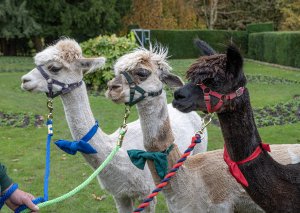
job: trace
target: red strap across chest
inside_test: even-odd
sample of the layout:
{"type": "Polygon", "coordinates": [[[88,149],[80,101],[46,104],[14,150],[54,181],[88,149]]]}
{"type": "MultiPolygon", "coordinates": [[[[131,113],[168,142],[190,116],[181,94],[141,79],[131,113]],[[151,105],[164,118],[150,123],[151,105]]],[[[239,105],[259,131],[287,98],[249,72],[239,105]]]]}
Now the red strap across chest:
{"type": "Polygon", "coordinates": [[[231,160],[226,148],[225,144],[224,147],[224,156],[223,154],[224,160],[227,164],[229,168],[229,170],[233,177],[241,184],[246,187],[248,187],[248,183],[246,179],[240,170],[238,166],[239,165],[243,164],[252,160],[256,158],[261,154],[262,150],[263,149],[269,152],[271,151],[270,148],[269,144],[267,144],[261,143],[261,145],[257,147],[253,153],[250,156],[243,160],[236,162],[235,162],[231,160]]]}

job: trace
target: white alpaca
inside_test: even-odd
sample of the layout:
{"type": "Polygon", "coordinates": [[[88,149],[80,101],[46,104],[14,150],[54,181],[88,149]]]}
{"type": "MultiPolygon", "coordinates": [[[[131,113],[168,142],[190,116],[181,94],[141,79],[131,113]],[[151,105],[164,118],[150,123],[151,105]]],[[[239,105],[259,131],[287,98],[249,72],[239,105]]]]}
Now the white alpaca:
{"type": "MultiPolygon", "coordinates": [[[[223,149],[199,154],[189,157],[168,184],[163,190],[168,206],[170,212],[186,213],[203,212],[262,212],[261,208],[252,201],[245,191],[228,172],[228,167],[223,160],[223,149]]],[[[129,102],[129,85],[124,73],[120,72],[127,72],[136,84],[147,92],[160,90],[163,86],[163,82],[169,85],[182,85],[181,80],[176,76],[170,73],[170,67],[166,61],[167,51],[160,48],[147,50],[145,49],[139,49],[123,56],[117,60],[114,69],[116,77],[108,83],[108,87],[107,96],[117,103],[129,102]]],[[[179,143],[178,139],[174,137],[170,127],[169,119],[173,117],[168,112],[166,98],[164,91],[161,95],[154,97],[147,97],[143,100],[137,103],[137,107],[144,136],[144,145],[147,151],[163,151],[173,143],[179,143]]],[[[272,151],[271,153],[274,158],[282,163],[294,163],[295,156],[300,156],[300,144],[294,145],[275,145],[271,147],[272,151]]],[[[176,144],[168,156],[168,163],[169,169],[173,166],[180,157],[181,153],[176,144]]],[[[156,183],[160,181],[152,161],[148,161],[149,168],[156,183]]],[[[135,98],[139,98],[138,94],[135,98]]]]}
{"type": "MultiPolygon", "coordinates": [[[[143,138],[139,120],[128,124],[128,131],[124,139],[123,146],[117,154],[114,159],[98,176],[101,182],[103,187],[113,195],[118,211],[126,213],[133,211],[133,204],[135,200],[141,201],[155,187],[148,167],[143,171],[133,166],[128,157],[126,150],[134,148],[144,149],[142,142],[143,138]]],[[[97,68],[101,67],[105,62],[104,58],[87,59],[82,57],[82,52],[78,43],[70,39],[63,39],[56,44],[47,48],[43,51],[37,54],[34,59],[37,66],[41,65],[50,77],[64,83],[68,84],[81,81],[84,73],[91,72],[97,68]]],[[[82,138],[90,129],[96,123],[90,107],[85,84],[82,85],[68,93],[61,96],[67,121],[74,140],[82,138]]],[[[196,113],[184,114],[176,110],[170,105],[168,107],[172,116],[171,122],[174,133],[181,144],[182,150],[188,146],[190,138],[202,122],[200,118],[196,113]]],[[[100,165],[116,145],[118,134],[118,130],[110,135],[106,134],[99,128],[96,134],[89,142],[97,151],[97,154],[82,154],[94,170],[100,165]]],[[[47,83],[39,71],[35,68],[27,74],[22,77],[22,88],[27,91],[48,92],[47,83]]],[[[206,151],[207,141],[207,135],[205,139],[200,151],[206,151]]],[[[57,92],[63,89],[59,86],[53,84],[53,91],[57,92]]],[[[155,207],[155,203],[150,207],[149,212],[154,212],[155,207]]]]}

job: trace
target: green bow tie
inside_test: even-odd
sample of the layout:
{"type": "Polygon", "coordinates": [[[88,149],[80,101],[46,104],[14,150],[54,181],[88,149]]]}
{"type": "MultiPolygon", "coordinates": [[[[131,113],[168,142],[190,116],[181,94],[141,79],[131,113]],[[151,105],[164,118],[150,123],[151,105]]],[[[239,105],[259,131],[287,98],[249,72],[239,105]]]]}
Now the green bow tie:
{"type": "Polygon", "coordinates": [[[142,170],[143,170],[145,166],[146,160],[152,160],[154,161],[154,165],[157,173],[160,178],[163,179],[167,173],[168,167],[168,165],[167,156],[172,149],[173,148],[173,144],[171,144],[165,151],[161,152],[148,152],[141,150],[128,150],[127,152],[129,156],[132,163],[138,168],[142,170]]]}

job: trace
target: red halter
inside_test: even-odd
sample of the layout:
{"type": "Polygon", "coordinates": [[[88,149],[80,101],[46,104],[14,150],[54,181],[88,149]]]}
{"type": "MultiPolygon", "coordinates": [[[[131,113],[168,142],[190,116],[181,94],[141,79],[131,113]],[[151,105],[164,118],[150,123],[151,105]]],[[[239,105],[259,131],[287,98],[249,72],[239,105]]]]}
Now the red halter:
{"type": "Polygon", "coordinates": [[[226,95],[218,93],[214,91],[213,91],[208,87],[202,83],[201,83],[197,85],[199,85],[203,91],[204,95],[204,99],[206,106],[208,112],[210,113],[215,112],[223,105],[223,101],[226,100],[231,100],[242,95],[244,92],[245,88],[243,87],[238,88],[236,91],[226,95]],[[212,107],[211,105],[210,96],[213,96],[218,98],[219,99],[218,103],[214,106],[212,107]]]}

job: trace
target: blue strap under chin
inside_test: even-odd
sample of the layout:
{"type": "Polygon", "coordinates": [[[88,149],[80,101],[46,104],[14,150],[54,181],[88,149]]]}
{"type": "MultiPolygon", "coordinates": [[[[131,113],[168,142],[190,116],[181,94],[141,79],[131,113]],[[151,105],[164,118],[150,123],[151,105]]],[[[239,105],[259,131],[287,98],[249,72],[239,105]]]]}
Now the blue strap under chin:
{"type": "Polygon", "coordinates": [[[96,120],[95,124],[85,136],[78,141],[73,141],[73,142],[65,140],[59,140],[54,143],[60,148],[60,149],[69,154],[74,155],[79,151],[86,154],[94,154],[98,152],[87,142],[95,135],[99,127],[98,123],[96,120]]]}

